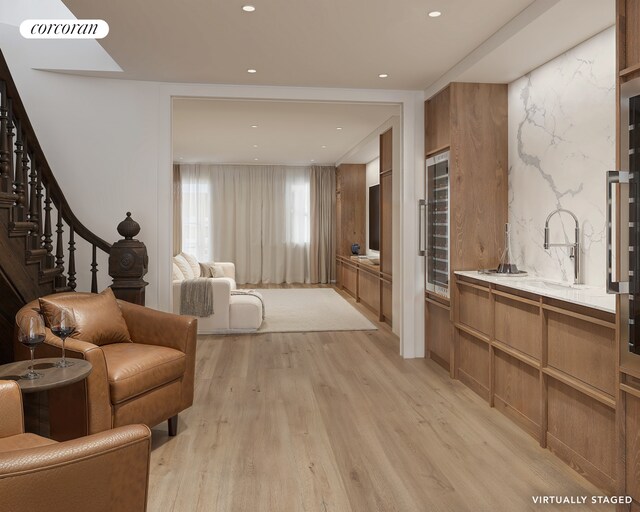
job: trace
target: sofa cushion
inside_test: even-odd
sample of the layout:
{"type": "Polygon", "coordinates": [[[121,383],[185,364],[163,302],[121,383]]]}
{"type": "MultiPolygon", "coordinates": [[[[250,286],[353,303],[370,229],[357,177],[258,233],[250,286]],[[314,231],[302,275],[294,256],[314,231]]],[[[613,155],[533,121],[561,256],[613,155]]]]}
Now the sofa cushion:
{"type": "Polygon", "coordinates": [[[185,353],[174,349],[160,346],[132,343],[128,344],[117,344],[107,345],[102,348],[106,362],[108,382],[109,382],[111,402],[117,404],[173,381],[179,378],[184,374],[186,366],[185,353]]]}
{"type": "Polygon", "coordinates": [[[51,295],[39,299],[40,308],[47,324],[50,325],[50,320],[57,308],[69,308],[73,309],[76,321],[76,328],[71,337],[95,344],[100,346],[113,343],[131,343],[130,335],[125,321],[111,288],[107,288],[99,294],[79,293],[65,293],[57,295],[51,295]]]}
{"type": "Polygon", "coordinates": [[[185,279],[184,275],[178,266],[175,261],[173,261],[172,266],[172,280],[175,281],[181,281],[185,279]]]}
{"type": "Polygon", "coordinates": [[[181,253],[181,255],[186,261],[190,267],[192,271],[194,278],[201,277],[201,269],[197,259],[193,256],[186,253],[181,253]]]}
{"type": "Polygon", "coordinates": [[[182,254],[178,254],[180,255],[174,256],[173,260],[179,268],[183,275],[185,279],[194,279],[195,277],[192,270],[190,266],[182,254]]]}

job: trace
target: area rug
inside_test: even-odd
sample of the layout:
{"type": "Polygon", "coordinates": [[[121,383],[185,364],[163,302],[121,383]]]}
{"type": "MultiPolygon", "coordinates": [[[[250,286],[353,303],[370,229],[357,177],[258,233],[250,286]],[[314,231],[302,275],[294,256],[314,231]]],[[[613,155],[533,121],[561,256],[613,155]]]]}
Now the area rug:
{"type": "Polygon", "coordinates": [[[330,288],[293,288],[289,289],[259,289],[265,304],[265,319],[258,333],[283,332],[345,331],[356,330],[377,330],[376,326],[358,311],[334,290],[330,288]]]}

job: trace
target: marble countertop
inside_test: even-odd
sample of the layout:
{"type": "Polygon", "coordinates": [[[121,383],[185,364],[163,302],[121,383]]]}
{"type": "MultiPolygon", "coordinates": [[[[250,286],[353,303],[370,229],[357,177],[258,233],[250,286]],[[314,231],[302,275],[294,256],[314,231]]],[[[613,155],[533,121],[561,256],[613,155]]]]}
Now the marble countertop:
{"type": "Polygon", "coordinates": [[[616,313],[615,295],[606,293],[605,288],[585,285],[574,285],[540,278],[535,276],[515,277],[503,277],[490,274],[483,274],[476,271],[456,271],[454,274],[502,286],[564,301],[612,313],[616,313]]]}

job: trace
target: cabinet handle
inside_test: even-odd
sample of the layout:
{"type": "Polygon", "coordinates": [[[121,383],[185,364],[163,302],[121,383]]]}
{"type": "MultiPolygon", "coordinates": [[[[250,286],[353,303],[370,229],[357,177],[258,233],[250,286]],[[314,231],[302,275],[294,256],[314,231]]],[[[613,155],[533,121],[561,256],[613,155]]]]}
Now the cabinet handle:
{"type": "Polygon", "coordinates": [[[423,198],[423,200],[419,200],[419,224],[418,228],[419,230],[419,255],[423,257],[426,253],[426,202],[423,198]]]}
{"type": "MultiPolygon", "coordinates": [[[[613,227],[613,217],[612,213],[613,205],[613,189],[629,184],[629,172],[625,171],[608,171],[606,184],[607,190],[606,229],[607,272],[607,293],[614,294],[625,294],[629,293],[629,281],[613,281],[613,267],[615,263],[613,259],[612,233],[613,227]]],[[[620,251],[619,243],[616,240],[616,252],[620,251]]],[[[621,204],[618,208],[626,207],[621,204]]],[[[621,257],[627,257],[623,254],[620,254],[621,257]]]]}

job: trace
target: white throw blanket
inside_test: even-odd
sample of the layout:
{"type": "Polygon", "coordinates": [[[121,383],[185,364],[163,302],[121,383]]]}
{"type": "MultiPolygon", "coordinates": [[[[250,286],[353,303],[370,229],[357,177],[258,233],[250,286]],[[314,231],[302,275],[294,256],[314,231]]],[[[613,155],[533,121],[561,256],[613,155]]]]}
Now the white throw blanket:
{"type": "Polygon", "coordinates": [[[180,314],[201,317],[206,317],[212,315],[214,311],[213,304],[213,290],[208,278],[197,278],[182,281],[180,291],[180,314]]]}

